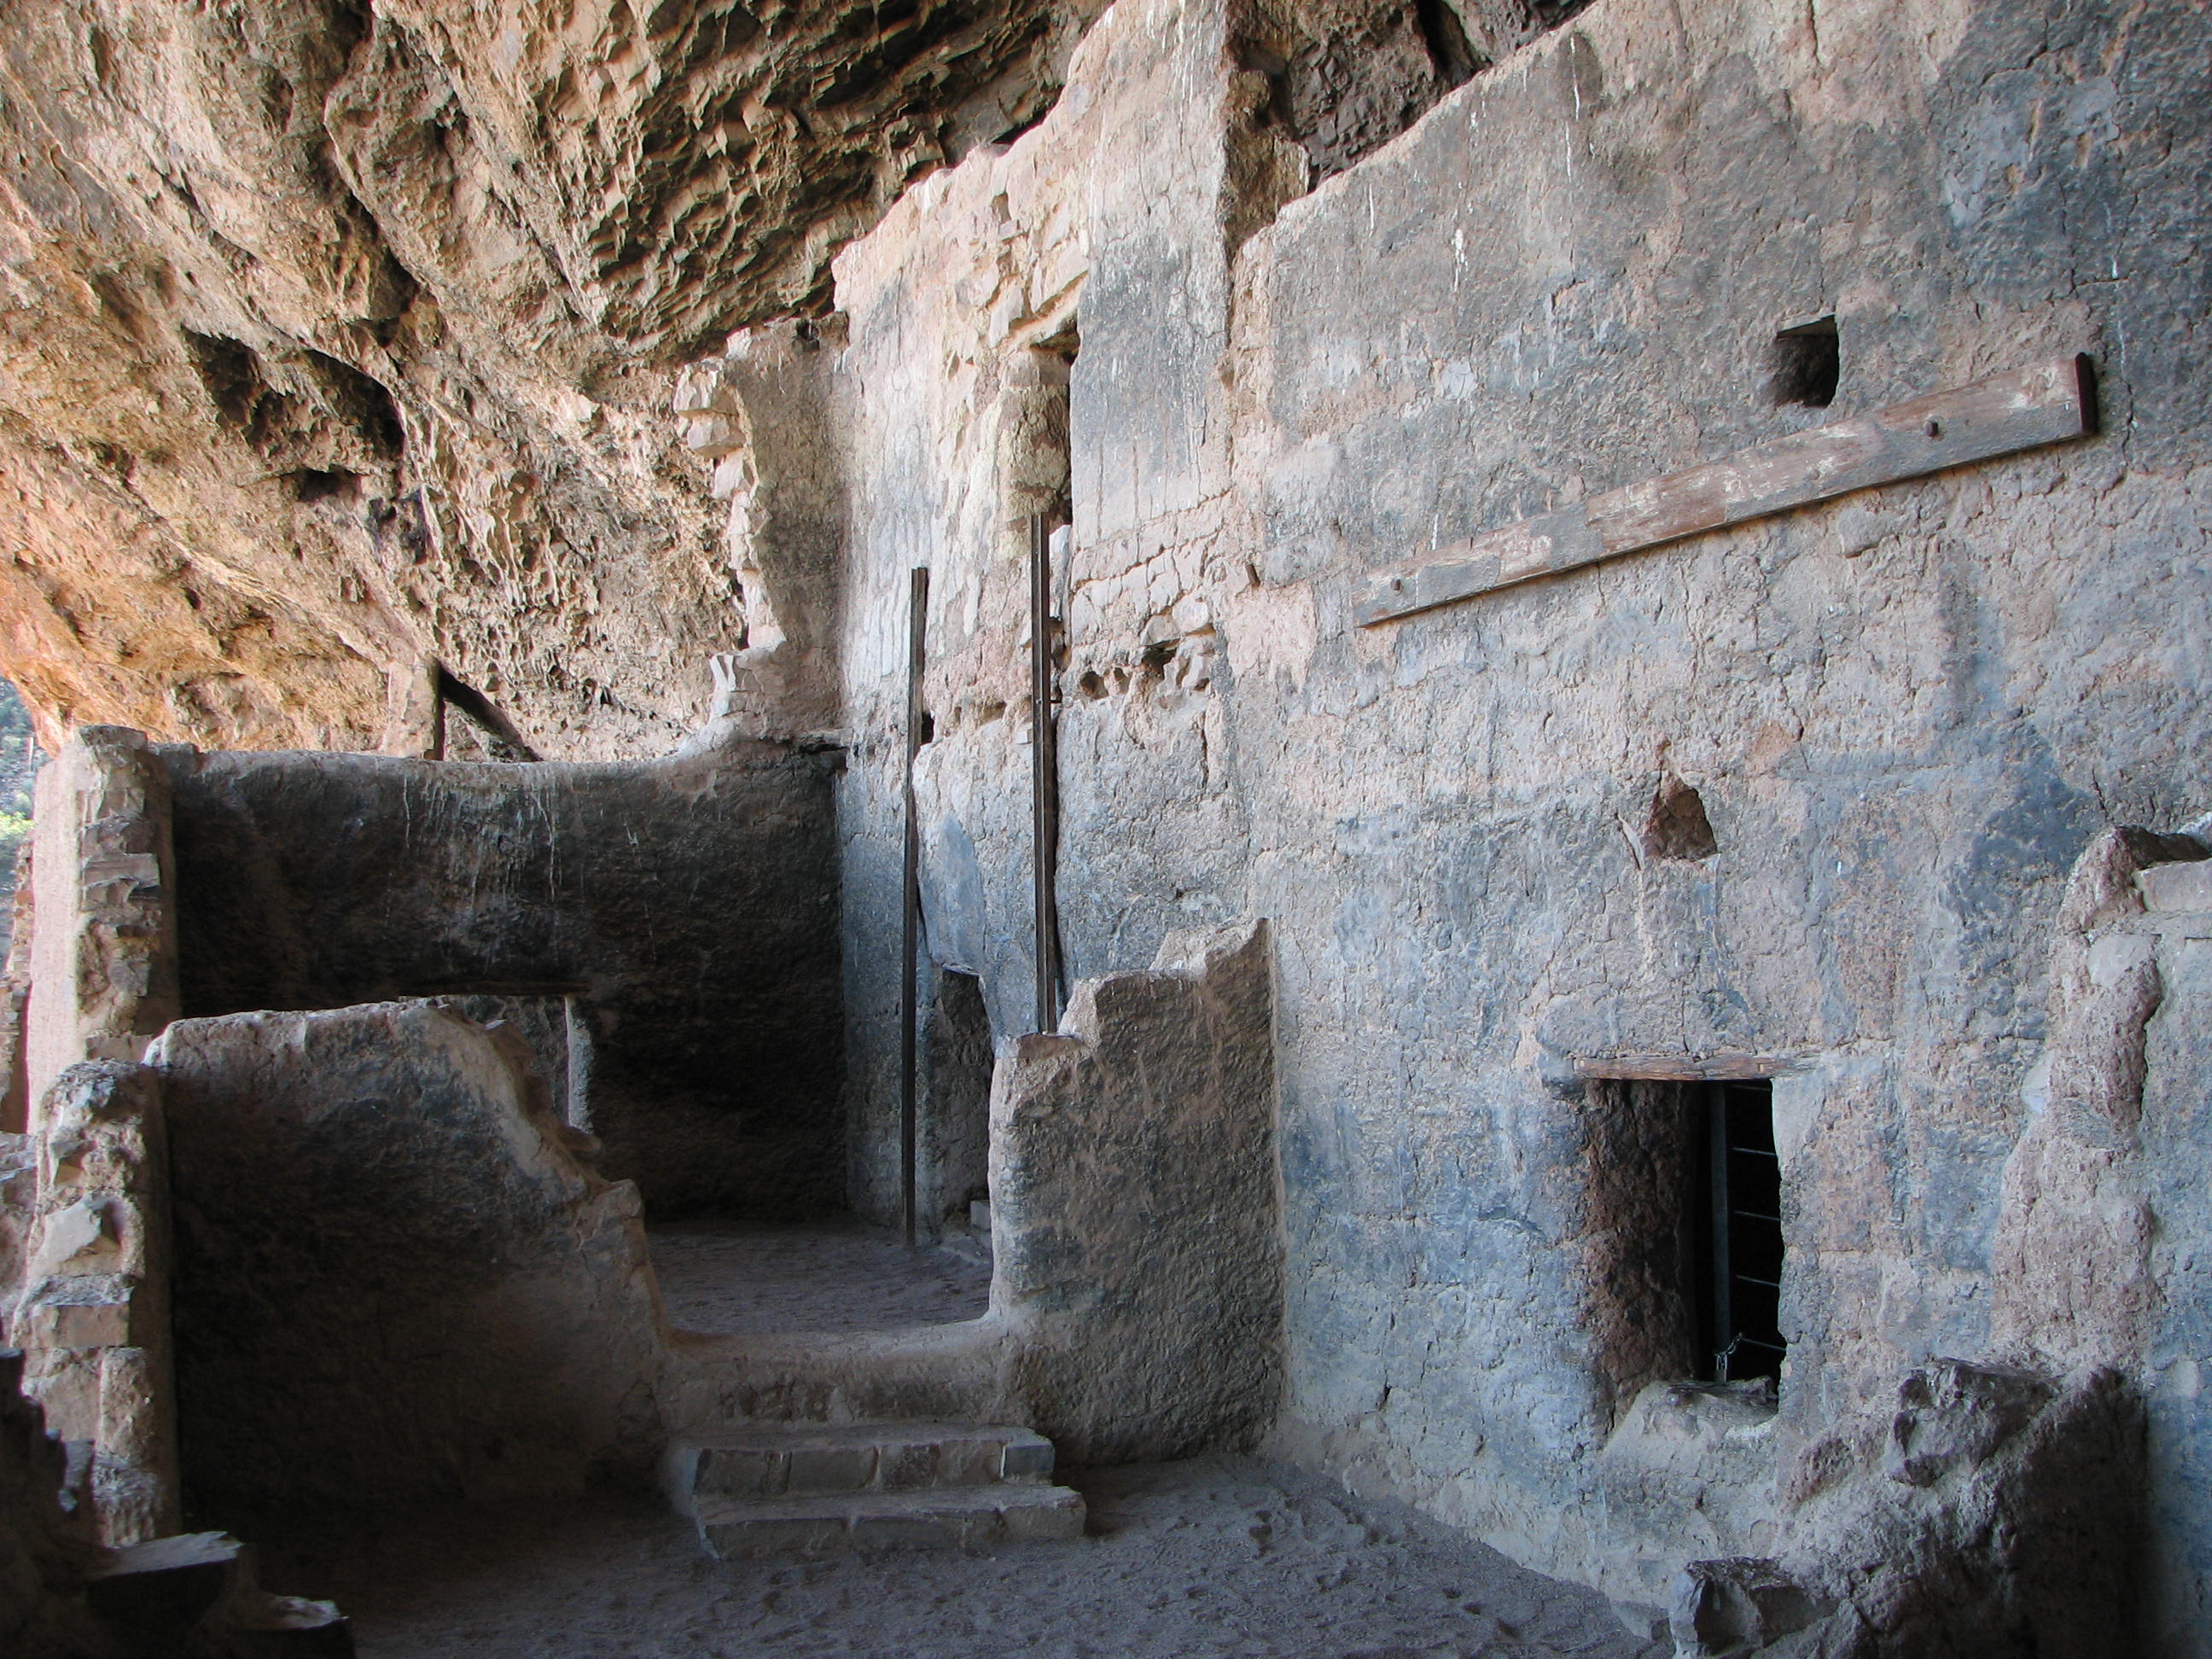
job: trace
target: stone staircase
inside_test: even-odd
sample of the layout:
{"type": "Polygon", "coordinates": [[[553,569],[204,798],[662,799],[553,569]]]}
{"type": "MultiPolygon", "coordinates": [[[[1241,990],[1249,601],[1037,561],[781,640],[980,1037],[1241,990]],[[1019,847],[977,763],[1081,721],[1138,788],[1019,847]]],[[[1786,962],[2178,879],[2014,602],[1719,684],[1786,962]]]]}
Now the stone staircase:
{"type": "Polygon", "coordinates": [[[668,1494],[679,1512],[694,1520],[705,1548],[717,1558],[865,1549],[933,1547],[981,1548],[1015,1542],[1077,1538],[1084,1530],[1085,1507],[1079,1493],[1049,1482],[1055,1456],[1050,1441],[1029,1431],[1008,1427],[938,1424],[831,1425],[786,1424],[750,1425],[677,1442],[664,1466],[668,1494]]]}

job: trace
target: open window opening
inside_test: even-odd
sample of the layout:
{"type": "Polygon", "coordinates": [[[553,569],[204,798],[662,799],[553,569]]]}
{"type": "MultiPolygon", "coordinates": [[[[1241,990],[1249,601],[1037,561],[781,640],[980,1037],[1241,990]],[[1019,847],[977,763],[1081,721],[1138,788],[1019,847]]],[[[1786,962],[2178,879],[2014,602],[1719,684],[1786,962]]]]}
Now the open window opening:
{"type": "Polygon", "coordinates": [[[1589,1299],[1597,1368],[1619,1407],[1654,1382],[1695,1382],[1770,1394],[1779,1377],[1787,1345],[1779,1327],[1779,1294],[1785,1253],[1780,1170],[1774,1137],[1771,1085],[1767,1079],[1693,1080],[1601,1077],[1590,1083],[1585,1175],[1589,1299]]]}
{"type": "Polygon", "coordinates": [[[1770,386],[1773,403],[1778,407],[1829,408],[1834,400],[1840,380],[1840,340],[1833,315],[1781,331],[1776,337],[1771,356],[1771,377],[1770,386]]]}
{"type": "Polygon", "coordinates": [[[436,670],[438,721],[434,748],[438,759],[520,763],[535,763],[541,758],[507,718],[480,690],[459,679],[441,665],[436,670]]]}

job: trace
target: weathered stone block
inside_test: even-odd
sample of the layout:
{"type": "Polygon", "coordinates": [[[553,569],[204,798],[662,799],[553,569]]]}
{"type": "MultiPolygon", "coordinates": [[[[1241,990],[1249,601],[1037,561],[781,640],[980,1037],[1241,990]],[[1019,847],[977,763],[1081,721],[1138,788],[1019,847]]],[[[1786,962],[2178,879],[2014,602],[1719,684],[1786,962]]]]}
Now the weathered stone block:
{"type": "Polygon", "coordinates": [[[787,1454],[787,1482],[786,1490],[795,1495],[857,1491],[873,1484],[878,1468],[878,1449],[872,1445],[799,1447],[787,1454]]]}
{"type": "Polygon", "coordinates": [[[684,422],[683,440],[686,447],[704,459],[714,459],[745,448],[748,437],[741,422],[729,415],[715,413],[704,415],[684,422]]]}
{"type": "Polygon", "coordinates": [[[39,1249],[31,1267],[32,1274],[43,1277],[76,1272],[82,1273],[115,1270],[120,1254],[118,1230],[106,1200],[87,1198],[68,1205],[43,1217],[39,1249]]]}
{"type": "Polygon", "coordinates": [[[1055,1449],[1052,1442],[1041,1436],[1011,1440],[1005,1445],[1001,1462],[1001,1478],[1009,1481],[1037,1480],[1051,1474],[1055,1464],[1055,1449]]]}
{"type": "Polygon", "coordinates": [[[2212,911],[2212,860],[2203,860],[2163,863],[2143,869],[2136,877],[2146,908],[2152,911],[2198,913],[2212,911]]]}
{"type": "Polygon", "coordinates": [[[133,1283],[116,1275],[100,1275],[51,1280],[32,1291],[17,1310],[15,1328],[18,1340],[32,1347],[48,1350],[82,1350],[130,1346],[137,1340],[132,1329],[133,1283]]]}
{"type": "Polygon", "coordinates": [[[874,1483],[883,1490],[902,1490],[957,1483],[940,1474],[940,1455],[945,1449],[925,1440],[889,1449],[879,1458],[874,1483]]]}
{"type": "Polygon", "coordinates": [[[1955,1359],[1936,1359],[1910,1375],[1899,1389],[1899,1409],[1893,1422],[1883,1466],[1891,1479],[1911,1486],[1929,1486],[1954,1471],[1983,1463],[2050,1401],[2057,1389],[2048,1378],[2024,1370],[1975,1364],[1955,1359]]]}
{"type": "Polygon", "coordinates": [[[787,1452],[756,1448],[708,1448],[699,1449],[685,1491],[719,1496],[775,1496],[788,1490],[789,1461],[787,1452]]]}
{"type": "Polygon", "coordinates": [[[1690,1563],[1681,1572],[1673,1597],[1668,1620],[1677,1659],[1723,1659],[1754,1651],[1812,1625],[1832,1610],[1768,1559],[1737,1558],[1690,1563]]]}

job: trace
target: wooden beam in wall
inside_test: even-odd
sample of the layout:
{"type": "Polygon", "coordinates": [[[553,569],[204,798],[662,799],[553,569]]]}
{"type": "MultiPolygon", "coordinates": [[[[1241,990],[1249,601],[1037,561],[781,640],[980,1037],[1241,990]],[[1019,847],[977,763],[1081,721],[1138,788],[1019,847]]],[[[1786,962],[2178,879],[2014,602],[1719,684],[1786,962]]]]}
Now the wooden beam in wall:
{"type": "Polygon", "coordinates": [[[1355,621],[1370,627],[1509,586],[1865,489],[2082,436],[2095,427],[2093,370],[2087,356],[2069,356],[1786,436],[1705,465],[1608,491],[1559,512],[1523,520],[1374,574],[1354,610],[1355,621]]]}
{"type": "Polygon", "coordinates": [[[1727,1053],[1702,1055],[1678,1053],[1635,1053],[1575,1056],[1572,1061],[1575,1076],[1589,1080],[1656,1081],[1688,1082],[1748,1081],[1791,1075],[1803,1069],[1803,1062],[1795,1059],[1727,1053]]]}

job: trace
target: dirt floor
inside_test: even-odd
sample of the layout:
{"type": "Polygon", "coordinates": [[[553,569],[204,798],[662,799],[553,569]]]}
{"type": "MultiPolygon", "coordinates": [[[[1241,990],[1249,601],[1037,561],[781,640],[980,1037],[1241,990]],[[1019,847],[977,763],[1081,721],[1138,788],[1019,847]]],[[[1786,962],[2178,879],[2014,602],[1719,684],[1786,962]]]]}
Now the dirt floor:
{"type": "Polygon", "coordinates": [[[886,1329],[980,1318],[988,1310],[991,1272],[984,1260],[933,1247],[908,1250],[890,1232],[849,1218],[806,1225],[770,1227],[710,1220],[655,1225],[648,1233],[651,1253],[669,1318],[678,1328],[704,1334],[824,1334],[886,1329]]]}
{"type": "Polygon", "coordinates": [[[702,1557],[689,1526],[642,1500],[599,1500],[574,1510],[455,1513],[353,1537],[262,1536],[265,1579],[277,1588],[332,1597],[352,1615],[362,1659],[703,1659],[762,1656],[849,1659],[1199,1659],[1206,1655],[1274,1659],[1474,1659],[1474,1656],[1585,1656],[1589,1659],[1656,1659],[1671,1650],[1629,1638],[1598,1595],[1516,1568],[1497,1553],[1399,1504],[1353,1500],[1328,1481],[1249,1458],[1218,1456],[1070,1476],[1091,1504],[1090,1535],[1078,1541],[1012,1547],[990,1556],[927,1553],[720,1563],[702,1557]]]}

